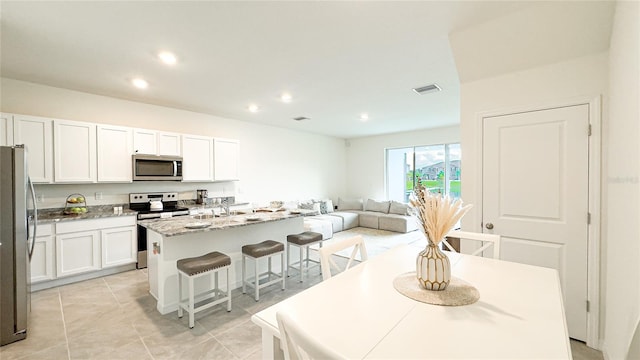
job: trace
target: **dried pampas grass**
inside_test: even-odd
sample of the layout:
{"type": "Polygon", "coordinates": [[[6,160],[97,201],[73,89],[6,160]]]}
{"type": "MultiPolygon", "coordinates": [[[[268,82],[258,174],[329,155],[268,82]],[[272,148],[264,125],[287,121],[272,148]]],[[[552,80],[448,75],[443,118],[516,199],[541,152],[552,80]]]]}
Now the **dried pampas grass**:
{"type": "Polygon", "coordinates": [[[451,197],[430,193],[421,183],[419,178],[418,182],[414,189],[413,195],[410,201],[414,213],[417,217],[421,225],[421,230],[425,235],[429,241],[437,246],[453,228],[457,222],[461,219],[472,206],[471,204],[463,206],[461,199],[452,200],[451,197]]]}

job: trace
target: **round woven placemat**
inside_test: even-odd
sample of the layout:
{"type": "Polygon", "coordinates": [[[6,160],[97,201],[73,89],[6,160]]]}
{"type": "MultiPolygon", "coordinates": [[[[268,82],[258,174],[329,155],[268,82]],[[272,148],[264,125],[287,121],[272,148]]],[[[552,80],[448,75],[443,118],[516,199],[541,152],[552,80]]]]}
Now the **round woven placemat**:
{"type": "Polygon", "coordinates": [[[479,300],[480,296],[479,291],[474,287],[465,281],[455,277],[452,277],[450,282],[446,289],[441,291],[426,290],[419,285],[415,272],[409,272],[400,275],[394,279],[393,284],[395,289],[402,294],[414,300],[430,304],[446,306],[458,306],[472,304],[479,300]]]}

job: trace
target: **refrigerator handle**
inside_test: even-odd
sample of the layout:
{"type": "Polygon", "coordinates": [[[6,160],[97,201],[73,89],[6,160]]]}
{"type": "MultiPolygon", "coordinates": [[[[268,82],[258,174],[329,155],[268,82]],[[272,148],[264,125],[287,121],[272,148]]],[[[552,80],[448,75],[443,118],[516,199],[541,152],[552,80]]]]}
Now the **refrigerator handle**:
{"type": "MultiPolygon", "coordinates": [[[[34,249],[37,234],[38,218],[38,211],[36,201],[36,196],[33,184],[29,176],[27,179],[29,186],[32,198],[33,208],[33,232],[30,249],[29,250],[29,260],[31,261],[34,249]]],[[[29,238],[29,227],[27,223],[27,238],[29,238]]]]}

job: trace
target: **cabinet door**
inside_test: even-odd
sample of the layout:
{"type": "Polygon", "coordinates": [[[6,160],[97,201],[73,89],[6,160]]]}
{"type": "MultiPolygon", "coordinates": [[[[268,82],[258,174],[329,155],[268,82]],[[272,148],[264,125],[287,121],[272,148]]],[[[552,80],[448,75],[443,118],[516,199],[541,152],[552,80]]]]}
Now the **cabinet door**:
{"type": "Polygon", "coordinates": [[[158,134],[158,155],[181,156],[181,135],[176,133],[160,132],[158,134]]]}
{"type": "Polygon", "coordinates": [[[57,276],[60,277],[83,273],[98,270],[101,268],[100,234],[98,230],[64,234],[56,236],[56,260],[57,276]]]}
{"type": "Polygon", "coordinates": [[[213,181],[213,138],[191,135],[182,135],[182,142],[183,166],[183,181],[213,181]]]}
{"type": "Polygon", "coordinates": [[[114,228],[101,230],[102,252],[102,267],[105,268],[120,265],[134,263],[137,261],[137,230],[136,226],[114,228]]]}
{"type": "Polygon", "coordinates": [[[39,183],[51,183],[53,179],[53,160],[52,155],[53,151],[52,120],[43,118],[21,115],[14,115],[13,128],[14,126],[14,144],[24,144],[27,150],[28,171],[32,181],[39,183]]]}
{"type": "Polygon", "coordinates": [[[54,120],[54,132],[55,146],[54,150],[55,166],[54,178],[55,182],[67,183],[90,182],[96,182],[96,125],[90,123],[60,120],[54,120]]]}
{"type": "Polygon", "coordinates": [[[11,114],[0,113],[0,146],[9,146],[13,145],[13,118],[11,114]]]}
{"type": "Polygon", "coordinates": [[[157,155],[157,131],[144,129],[134,129],[133,152],[139,154],[146,154],[157,155]]]}
{"type": "Polygon", "coordinates": [[[214,139],[214,178],[216,181],[227,180],[236,180],[239,178],[238,173],[239,147],[239,143],[237,140],[223,139],[214,139]]]}
{"type": "MultiPolygon", "coordinates": [[[[32,257],[30,261],[30,274],[32,283],[43,281],[51,280],[55,278],[54,249],[54,239],[52,235],[52,225],[41,225],[38,226],[38,232],[34,246],[32,257]]],[[[33,226],[30,226],[29,234],[33,234],[33,226]]],[[[32,237],[30,239],[31,242],[32,237]]]]}
{"type": "Polygon", "coordinates": [[[132,182],[132,129],[124,127],[106,126],[101,125],[97,127],[97,144],[98,182],[132,182]]]}

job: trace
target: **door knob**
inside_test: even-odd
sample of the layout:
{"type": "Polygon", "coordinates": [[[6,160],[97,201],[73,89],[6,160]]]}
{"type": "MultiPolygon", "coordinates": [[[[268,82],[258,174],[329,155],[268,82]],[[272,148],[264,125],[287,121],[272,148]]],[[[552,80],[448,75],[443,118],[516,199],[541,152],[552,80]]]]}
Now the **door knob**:
{"type": "Polygon", "coordinates": [[[485,226],[486,228],[490,230],[494,228],[492,227],[494,227],[492,223],[487,223],[485,226]]]}

